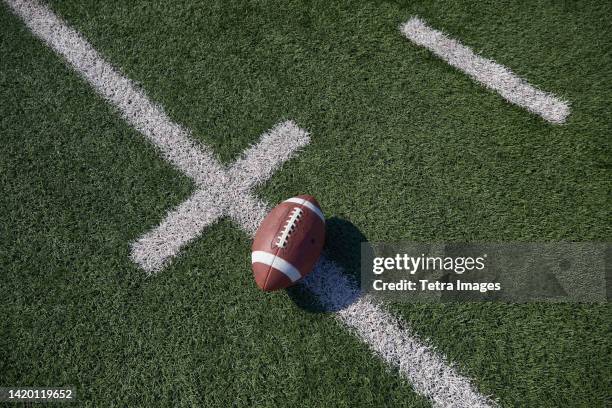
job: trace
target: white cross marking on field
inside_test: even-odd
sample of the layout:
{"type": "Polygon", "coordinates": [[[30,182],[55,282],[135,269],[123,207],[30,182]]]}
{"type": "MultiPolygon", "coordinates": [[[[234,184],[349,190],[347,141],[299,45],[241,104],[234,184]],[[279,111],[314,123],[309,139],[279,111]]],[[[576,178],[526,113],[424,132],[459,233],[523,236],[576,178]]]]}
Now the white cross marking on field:
{"type": "Polygon", "coordinates": [[[269,178],[278,167],[292,156],[295,151],[308,143],[310,139],[307,132],[298,128],[291,120],[278,125],[262,136],[259,143],[246,150],[242,157],[226,170],[215,161],[209,158],[209,163],[201,166],[205,170],[215,168],[215,177],[212,181],[202,175],[195,180],[199,187],[191,197],[168,214],[160,225],[137,240],[132,246],[131,256],[134,261],[149,273],[159,271],[182,247],[202,234],[204,229],[226,214],[252,236],[267,212],[267,205],[252,195],[251,191],[253,187],[269,178]]]}
{"type": "Polygon", "coordinates": [[[198,188],[189,199],[168,214],[158,227],[143,236],[132,245],[132,259],[149,273],[161,270],[180,249],[203,233],[204,228],[225,215],[231,216],[247,233],[253,234],[266,212],[267,205],[250,194],[251,189],[257,184],[267,180],[282,163],[290,158],[297,149],[309,143],[309,135],[290,121],[279,124],[263,136],[258,144],[246,150],[242,158],[229,168],[222,166],[209,149],[194,142],[189,131],[171,120],[160,106],[156,105],[131,81],[115,69],[82,37],[74,30],[66,25],[46,7],[31,1],[9,1],[10,5],[23,17],[30,28],[62,56],[107,100],[116,107],[125,119],[159,149],[164,158],[193,180],[198,188]]]}
{"type": "MultiPolygon", "coordinates": [[[[263,136],[259,143],[246,150],[242,157],[229,168],[222,166],[206,148],[195,144],[187,131],[173,121],[128,79],[116,70],[76,31],[68,26],[45,5],[31,0],[4,0],[21,17],[30,30],[66,60],[101,95],[118,110],[125,119],[159,149],[163,157],[191,178],[198,187],[189,199],[168,214],[159,226],[132,244],[132,258],[149,273],[159,270],[181,247],[201,234],[205,227],[224,215],[231,217],[251,236],[268,210],[265,203],[251,194],[252,187],[266,179],[299,148],[309,142],[309,135],[290,121],[279,124],[263,136]]],[[[495,402],[478,392],[468,378],[464,377],[448,364],[445,358],[419,339],[408,327],[360,292],[359,288],[346,276],[338,265],[322,256],[314,270],[302,283],[302,287],[310,291],[327,310],[335,312],[336,319],[362,340],[371,350],[408,380],[416,392],[427,397],[435,407],[466,407],[475,408],[495,406],[495,402]]]]}

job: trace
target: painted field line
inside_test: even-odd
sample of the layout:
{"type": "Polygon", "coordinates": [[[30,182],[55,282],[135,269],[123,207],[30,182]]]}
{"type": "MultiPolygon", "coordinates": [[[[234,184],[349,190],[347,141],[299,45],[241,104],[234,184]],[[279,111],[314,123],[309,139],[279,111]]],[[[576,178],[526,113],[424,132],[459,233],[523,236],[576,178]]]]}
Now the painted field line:
{"type": "Polygon", "coordinates": [[[159,271],[187,244],[199,236],[206,227],[222,217],[230,204],[234,217],[251,232],[258,227],[249,212],[253,201],[247,196],[250,189],[269,178],[280,165],[310,141],[308,134],[291,121],[282,122],[263,135],[259,143],[253,146],[228,171],[206,147],[195,143],[187,130],[174,122],[131,81],[114,68],[75,30],[69,27],[47,7],[34,1],[20,0],[7,0],[7,2],[33,32],[66,60],[101,96],[118,109],[127,122],[140,132],[161,151],[163,157],[193,180],[199,188],[192,197],[169,214],[156,229],[144,235],[132,245],[132,259],[149,273],[159,271]],[[241,203],[247,205],[243,210],[241,203]]]}
{"type": "MultiPolygon", "coordinates": [[[[111,67],[77,32],[66,25],[46,6],[34,1],[20,0],[4,0],[35,34],[61,55],[102,95],[120,111],[126,120],[160,149],[164,157],[194,180],[199,187],[188,200],[170,213],[158,228],[143,237],[134,247],[142,251],[143,269],[161,267],[150,253],[163,252],[162,245],[180,249],[181,243],[193,239],[221,214],[230,215],[250,236],[268,211],[268,205],[252,195],[249,190],[270,175],[298,148],[308,143],[308,134],[290,122],[284,122],[262,137],[260,143],[249,149],[229,170],[220,165],[210,152],[196,145],[185,130],[171,121],[166,115],[126,78],[111,67]],[[286,140],[288,145],[277,151],[271,148],[279,140],[286,140]],[[148,248],[146,238],[152,243],[148,248]]],[[[315,270],[303,283],[328,309],[337,311],[337,320],[345,325],[385,361],[399,370],[400,374],[412,384],[415,390],[430,399],[436,407],[481,407],[492,406],[493,402],[478,393],[467,378],[461,376],[445,362],[444,358],[428,347],[398,321],[358,291],[343,273],[340,267],[322,257],[315,270]]]]}
{"type": "Polygon", "coordinates": [[[445,358],[425,343],[402,322],[387,312],[367,295],[363,295],[356,287],[352,279],[348,278],[337,264],[322,257],[315,270],[305,279],[304,286],[317,295],[320,301],[326,309],[336,311],[337,319],[353,331],[377,355],[391,366],[396,368],[402,376],[409,381],[416,392],[428,398],[434,407],[461,407],[481,408],[498,406],[496,402],[478,392],[467,378],[462,376],[446,362],[445,358]]]}
{"type": "Polygon", "coordinates": [[[270,178],[275,171],[285,162],[291,158],[296,150],[307,145],[310,141],[310,137],[306,131],[302,130],[292,121],[287,121],[279,124],[262,135],[258,143],[245,150],[242,155],[230,168],[229,175],[232,179],[232,183],[245,191],[250,189],[266,181],[270,178]]]}
{"type": "Polygon", "coordinates": [[[486,59],[476,54],[468,47],[449,37],[442,32],[431,28],[422,20],[417,17],[413,17],[401,26],[401,32],[410,40],[416,44],[425,47],[452,66],[467,74],[473,79],[488,88],[498,93],[509,102],[518,105],[552,123],[559,124],[564,123],[570,112],[569,104],[554,95],[540,90],[514,74],[511,70],[491,60],[486,59]]]}
{"type": "MultiPolygon", "coordinates": [[[[259,142],[246,150],[241,157],[227,170],[224,166],[217,170],[218,182],[210,185],[198,184],[198,188],[189,199],[170,212],[158,226],[138,239],[132,244],[131,253],[132,260],[149,273],[155,273],[164,268],[173,258],[179,254],[182,248],[203,234],[205,228],[224,216],[228,216],[238,223],[248,234],[254,234],[261,221],[255,214],[259,214],[266,209],[265,205],[251,194],[251,189],[266,180],[287,160],[293,156],[297,150],[309,143],[310,139],[309,134],[291,121],[285,121],[263,134],[259,142]]],[[[205,179],[204,175],[199,179],[205,179]]]]}
{"type": "Polygon", "coordinates": [[[175,209],[169,212],[159,226],[146,233],[131,245],[131,260],[149,273],[159,271],[170,259],[178,254],[183,247],[199,236],[203,234],[205,228],[213,224],[224,215],[222,206],[209,191],[198,189],[185,201],[175,209]]]}
{"type": "Polygon", "coordinates": [[[6,1],[23,20],[31,31],[65,59],[79,74],[83,76],[98,93],[118,109],[126,121],[141,133],[161,150],[163,157],[199,184],[213,185],[218,183],[223,170],[210,151],[196,145],[190,137],[188,132],[170,119],[160,107],[149,100],[147,96],[127,78],[116,70],[75,30],[69,27],[47,7],[34,1],[15,0],[6,1]]]}

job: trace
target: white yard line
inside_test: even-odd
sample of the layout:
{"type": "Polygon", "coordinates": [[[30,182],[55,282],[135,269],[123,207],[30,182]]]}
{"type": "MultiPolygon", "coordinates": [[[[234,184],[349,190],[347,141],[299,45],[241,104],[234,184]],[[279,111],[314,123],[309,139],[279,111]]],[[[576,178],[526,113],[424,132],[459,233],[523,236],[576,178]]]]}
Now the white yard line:
{"type": "Polygon", "coordinates": [[[476,54],[468,47],[449,37],[442,32],[431,28],[423,21],[417,17],[413,17],[401,26],[401,32],[410,40],[416,44],[425,47],[452,66],[465,73],[488,88],[498,93],[509,102],[518,105],[552,123],[559,124],[564,123],[570,112],[568,103],[559,99],[555,95],[539,90],[514,74],[511,70],[491,60],[486,59],[476,54]]]}
{"type": "MultiPolygon", "coordinates": [[[[165,158],[195,181],[198,188],[188,200],[170,212],[158,227],[145,235],[133,244],[132,258],[144,269],[150,272],[158,271],[186,244],[202,234],[205,228],[223,215],[231,216],[251,237],[268,210],[268,205],[251,194],[252,187],[264,181],[286,160],[309,141],[308,134],[291,122],[284,122],[265,134],[259,143],[251,148],[229,169],[221,165],[208,150],[192,141],[188,132],[170,120],[160,107],[151,102],[145,94],[101,57],[86,40],[57,17],[47,6],[31,0],[4,0],[33,32],[66,60],[106,99],[117,108],[129,123],[160,149],[165,158]]],[[[477,392],[468,379],[459,375],[443,358],[424,343],[407,328],[367,297],[363,297],[357,288],[343,273],[339,266],[322,257],[314,271],[303,283],[328,310],[336,311],[337,319],[369,346],[379,357],[398,370],[412,385],[415,391],[429,398],[436,407],[487,407],[495,404],[477,392]]]]}
{"type": "Polygon", "coordinates": [[[468,379],[460,375],[447,363],[443,357],[421,341],[408,327],[403,326],[401,322],[366,297],[361,297],[354,303],[338,312],[338,318],[355,332],[377,355],[389,364],[397,368],[401,374],[410,382],[416,392],[427,397],[432,401],[434,406],[443,407],[462,407],[481,408],[494,406],[493,402],[488,398],[480,394],[472,385],[468,379]]]}
{"type": "Polygon", "coordinates": [[[470,407],[475,408],[496,406],[495,402],[482,395],[472,386],[467,378],[461,376],[447,363],[443,357],[422,341],[411,330],[369,298],[360,293],[338,265],[322,257],[315,271],[305,279],[304,286],[317,295],[320,301],[326,309],[337,311],[337,318],[348,327],[381,358],[400,372],[412,385],[416,392],[429,398],[437,407],[470,407]]]}
{"type": "Polygon", "coordinates": [[[220,219],[224,214],[224,208],[209,191],[198,189],[194,194],[175,209],[169,212],[159,226],[148,232],[131,245],[131,259],[148,273],[158,272],[166,265],[168,261],[178,254],[184,246],[203,234],[205,228],[220,219]]]}
{"type": "MultiPolygon", "coordinates": [[[[132,259],[146,271],[150,273],[158,272],[180,253],[181,249],[202,234],[205,228],[224,216],[229,216],[251,235],[255,233],[267,209],[265,205],[251,194],[251,189],[266,180],[286,161],[310,141],[308,133],[289,120],[279,124],[262,136],[260,142],[252,146],[228,169],[214,162],[218,178],[215,184],[198,183],[198,189],[189,199],[168,214],[158,227],[147,233],[132,244],[132,259]]],[[[206,180],[206,175],[197,175],[198,180],[206,180]]]]}
{"type": "Polygon", "coordinates": [[[190,137],[188,132],[179,125],[171,121],[162,108],[150,101],[143,91],[139,89],[127,78],[115,69],[75,30],[69,27],[47,7],[34,1],[12,0],[7,2],[33,32],[66,60],[79,74],[83,76],[98,93],[119,110],[128,123],[143,134],[148,140],[160,149],[165,159],[171,163],[199,184],[217,184],[225,173],[210,151],[196,145],[190,137]]]}

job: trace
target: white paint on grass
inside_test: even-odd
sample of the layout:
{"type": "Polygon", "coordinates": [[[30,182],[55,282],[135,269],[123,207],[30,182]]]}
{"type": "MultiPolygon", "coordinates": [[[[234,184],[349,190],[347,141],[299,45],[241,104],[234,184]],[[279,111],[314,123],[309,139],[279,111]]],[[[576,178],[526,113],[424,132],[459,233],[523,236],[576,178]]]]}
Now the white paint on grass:
{"type": "Polygon", "coordinates": [[[554,95],[540,90],[531,85],[504,66],[475,54],[470,48],[449,37],[442,32],[431,28],[423,21],[417,17],[413,17],[401,26],[401,32],[411,41],[428,49],[446,62],[470,76],[476,81],[495,91],[508,101],[522,107],[552,123],[559,124],[564,123],[570,112],[568,103],[559,99],[554,95]]]}
{"type": "MultiPolygon", "coordinates": [[[[267,209],[265,205],[251,195],[251,189],[266,180],[287,160],[300,148],[310,141],[309,134],[290,121],[281,123],[263,135],[260,142],[250,147],[244,154],[229,170],[215,163],[213,165],[222,169],[217,171],[218,179],[215,184],[198,183],[198,189],[190,198],[167,215],[160,225],[137,240],[132,246],[132,259],[150,274],[160,270],[187,245],[203,233],[204,228],[212,224],[222,217],[228,215],[250,234],[254,234],[261,221],[259,214],[267,209]]],[[[204,180],[206,176],[202,175],[199,179],[204,180]]]]}
{"type": "Polygon", "coordinates": [[[19,0],[6,1],[24,21],[33,32],[64,58],[101,95],[120,111],[123,117],[161,151],[163,157],[193,180],[199,188],[192,197],[168,214],[158,227],[137,240],[132,246],[132,259],[149,273],[161,270],[182,248],[200,235],[205,228],[227,213],[251,233],[257,230],[258,220],[252,217],[254,208],[264,208],[249,197],[250,189],[269,178],[278,167],[292,156],[298,148],[309,144],[309,134],[290,121],[280,123],[262,136],[260,142],[248,149],[244,154],[228,171],[205,146],[198,145],[192,139],[189,131],[172,121],[160,107],[152,102],[142,90],[108,63],[77,31],[69,27],[47,7],[33,1],[19,0]]]}
{"type": "Polygon", "coordinates": [[[195,144],[188,132],[179,125],[170,120],[161,107],[155,104],[127,78],[115,69],[75,30],[68,26],[47,7],[35,1],[17,0],[7,0],[7,2],[33,32],[66,60],[78,73],[84,77],[97,92],[118,109],[127,122],[140,132],[163,153],[163,157],[199,184],[217,185],[222,178],[223,169],[214,158],[211,152],[195,144]]]}
{"type": "Polygon", "coordinates": [[[261,136],[260,141],[256,144],[245,150],[241,157],[230,168],[229,175],[232,179],[233,185],[243,191],[246,191],[266,181],[286,161],[292,157],[296,150],[306,145],[310,142],[310,138],[307,132],[301,129],[292,121],[287,121],[279,124],[261,136]]]}
{"type": "MultiPolygon", "coordinates": [[[[308,134],[291,122],[284,122],[262,136],[261,141],[247,150],[243,156],[229,169],[224,168],[208,150],[192,141],[187,131],[170,120],[160,107],[151,102],[145,94],[101,57],[86,40],[57,17],[47,6],[31,0],[4,0],[34,33],[65,59],[106,99],[118,109],[126,120],[158,148],[166,159],[194,180],[198,188],[188,200],[169,213],[159,226],[134,243],[132,247],[132,257],[141,267],[149,272],[158,271],[186,244],[202,234],[205,227],[224,215],[230,216],[245,231],[252,236],[270,208],[265,203],[251,194],[252,188],[265,180],[298,149],[309,142],[308,134]]],[[[361,293],[343,273],[341,268],[323,256],[319,261],[314,271],[301,286],[311,291],[327,309],[337,312],[337,319],[352,331],[386,362],[397,369],[413,386],[416,391],[430,399],[436,407],[482,407],[494,405],[491,401],[479,394],[466,378],[461,376],[445,362],[444,358],[431,349],[407,328],[361,293]]]]}
{"type": "Polygon", "coordinates": [[[456,372],[443,357],[421,340],[409,328],[387,312],[367,295],[361,294],[352,280],[346,276],[338,265],[322,257],[319,261],[315,271],[305,278],[304,286],[316,295],[326,309],[336,311],[337,319],[346,325],[380,357],[386,362],[397,369],[412,385],[416,392],[430,399],[435,407],[461,407],[480,408],[498,406],[495,402],[479,393],[467,379],[456,372]]]}
{"type": "Polygon", "coordinates": [[[401,374],[411,383],[416,392],[427,397],[432,401],[434,406],[445,407],[460,407],[481,408],[495,406],[494,402],[483,396],[471,385],[469,380],[461,376],[447,363],[443,357],[423,342],[407,327],[398,320],[365,296],[359,298],[356,302],[338,312],[338,318],[348,326],[377,354],[385,361],[398,369],[401,374]]]}
{"type": "Polygon", "coordinates": [[[169,212],[159,226],[148,232],[131,245],[131,259],[148,273],[159,271],[166,262],[179,253],[182,248],[204,232],[205,228],[216,222],[223,215],[223,207],[209,191],[198,189],[192,196],[173,210],[169,212]]]}

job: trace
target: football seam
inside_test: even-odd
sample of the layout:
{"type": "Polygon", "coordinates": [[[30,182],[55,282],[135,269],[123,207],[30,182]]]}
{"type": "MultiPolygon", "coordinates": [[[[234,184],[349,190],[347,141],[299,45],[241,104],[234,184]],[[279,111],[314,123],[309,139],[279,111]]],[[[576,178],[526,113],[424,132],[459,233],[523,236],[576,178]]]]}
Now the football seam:
{"type": "Polygon", "coordinates": [[[318,206],[306,199],[297,197],[293,197],[284,201],[286,203],[294,203],[299,205],[302,210],[306,208],[318,216],[321,221],[325,224],[325,217],[321,210],[318,206]]]}
{"type": "Polygon", "coordinates": [[[288,218],[287,219],[285,225],[277,237],[276,247],[283,249],[287,246],[291,234],[297,227],[297,225],[304,212],[302,207],[293,207],[288,218]]]}
{"type": "MultiPolygon", "coordinates": [[[[303,203],[307,200],[294,197],[290,199],[284,202],[292,202],[299,205],[295,208],[302,213],[304,207],[303,203]],[[301,200],[301,202],[289,201],[289,200],[296,199],[301,200]]],[[[267,287],[267,283],[271,274],[273,267],[270,265],[266,274],[266,278],[264,282],[264,288],[267,287]]],[[[272,262],[273,264],[277,257],[279,251],[283,248],[277,245],[272,262]]],[[[282,273],[289,278],[289,279],[293,284],[303,277],[301,272],[298,268],[294,268],[299,272],[300,278],[294,282],[291,278],[286,275],[284,272],[280,271],[282,273]]],[[[285,228],[289,226],[287,224],[285,228]]],[[[289,220],[292,218],[290,216],[289,220]]],[[[288,238],[286,243],[288,243],[288,238]]]]}

